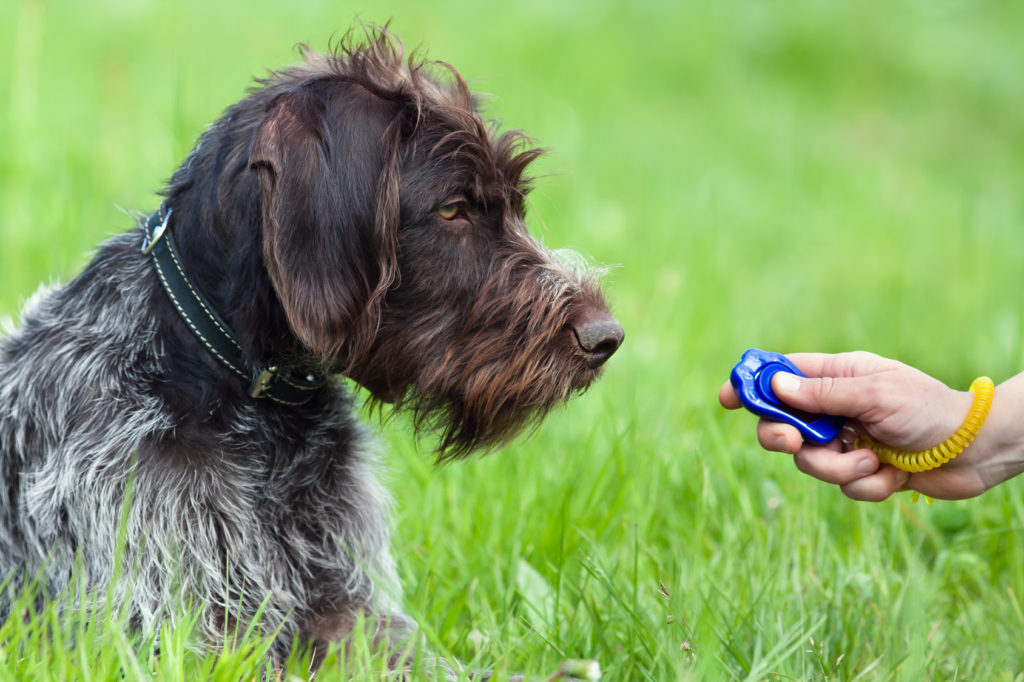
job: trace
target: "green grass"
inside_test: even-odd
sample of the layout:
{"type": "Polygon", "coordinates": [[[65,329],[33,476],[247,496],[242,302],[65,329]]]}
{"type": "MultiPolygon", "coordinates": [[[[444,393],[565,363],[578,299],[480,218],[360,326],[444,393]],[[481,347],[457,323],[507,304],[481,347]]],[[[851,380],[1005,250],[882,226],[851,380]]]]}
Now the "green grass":
{"type": "MultiPolygon", "coordinates": [[[[628,337],[599,384],[550,418],[538,432],[489,457],[436,469],[401,419],[381,425],[395,506],[394,541],[409,608],[435,649],[478,666],[548,675],[563,658],[596,658],[611,680],[1018,680],[1024,663],[1019,634],[1024,624],[1024,506],[1017,481],[968,502],[910,505],[906,495],[878,505],[855,503],[756,446],[753,417],[718,409],[715,393],[744,348],[756,346],[786,351],[868,349],[911,363],[962,389],[979,373],[1003,380],[1024,368],[1024,328],[1019,291],[1024,265],[1024,45],[1020,4],[964,1],[628,2],[245,2],[3,1],[0,38],[0,316],[11,315],[40,282],[71,277],[100,239],[131,226],[119,207],[144,211],[198,134],[266,68],[293,62],[296,41],[323,47],[358,15],[371,22],[389,19],[406,41],[456,65],[477,89],[495,94],[487,109],[553,149],[540,164],[530,226],[552,246],[570,246],[613,268],[606,289],[628,337]]],[[[252,679],[265,665],[258,636],[209,658],[186,652],[187,624],[165,633],[159,655],[127,632],[115,613],[68,616],[29,607],[0,628],[0,680],[208,679],[252,679]]],[[[380,664],[357,645],[344,668],[360,679],[373,679],[380,664]]],[[[292,661],[288,673],[303,679],[301,662],[292,661]]],[[[345,679],[331,667],[316,679],[345,679]]]]}

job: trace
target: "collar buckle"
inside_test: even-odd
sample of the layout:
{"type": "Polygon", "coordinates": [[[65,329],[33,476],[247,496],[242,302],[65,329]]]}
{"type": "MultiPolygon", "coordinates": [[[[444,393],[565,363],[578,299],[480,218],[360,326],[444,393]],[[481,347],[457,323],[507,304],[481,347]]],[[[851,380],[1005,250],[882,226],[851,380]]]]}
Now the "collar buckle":
{"type": "Polygon", "coordinates": [[[250,385],[248,393],[251,398],[260,398],[273,381],[278,371],[277,366],[268,366],[257,373],[250,385]]]}
{"type": "Polygon", "coordinates": [[[141,247],[142,254],[150,254],[166,232],[171,214],[173,209],[168,208],[166,214],[162,216],[162,222],[153,229],[152,233],[150,233],[150,227],[154,217],[159,218],[162,212],[161,211],[154,215],[148,222],[144,231],[145,235],[141,247]]]}
{"type": "Polygon", "coordinates": [[[144,234],[141,249],[142,253],[150,255],[158,279],[174,308],[201,345],[248,387],[247,394],[253,398],[266,398],[275,403],[291,407],[305,405],[327,384],[326,376],[314,371],[302,376],[293,376],[294,368],[276,364],[264,366],[253,374],[251,369],[252,365],[246,361],[241,343],[224,320],[219,317],[211,305],[186,275],[174,244],[174,236],[169,228],[170,208],[153,213],[142,227],[144,234]]]}

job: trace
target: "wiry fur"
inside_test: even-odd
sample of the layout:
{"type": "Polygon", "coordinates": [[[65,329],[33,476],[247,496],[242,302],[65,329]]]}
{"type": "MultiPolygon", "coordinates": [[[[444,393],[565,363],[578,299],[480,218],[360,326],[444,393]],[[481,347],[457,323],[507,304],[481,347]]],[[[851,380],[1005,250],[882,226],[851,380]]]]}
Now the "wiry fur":
{"type": "MultiPolygon", "coordinates": [[[[173,210],[171,228],[186,270],[236,333],[253,372],[270,360],[347,375],[370,389],[376,400],[413,410],[419,429],[437,433],[441,459],[497,445],[590,382],[622,338],[591,274],[565,266],[528,235],[522,223],[526,165],[537,155],[518,133],[499,133],[480,119],[466,85],[454,70],[404,59],[399,42],[379,28],[361,46],[348,39],[331,55],[307,54],[305,64],[271,75],[208,130],[169,184],[165,203],[173,210]],[[455,219],[441,218],[437,207],[454,198],[462,202],[455,219]]],[[[405,630],[388,538],[388,498],[375,477],[374,442],[354,418],[353,399],[336,379],[299,408],[249,398],[242,383],[201,347],[168,302],[135,230],[108,241],[84,271],[67,286],[41,291],[25,306],[21,325],[0,342],[0,574],[26,578],[42,571],[50,595],[66,588],[77,555],[86,586],[105,589],[145,629],[189,606],[200,609],[200,627],[207,642],[261,612],[266,631],[280,628],[276,653],[285,654],[294,638],[311,643],[342,638],[359,613],[405,630]],[[114,556],[124,511],[124,565],[134,580],[114,585],[114,556]]]]}

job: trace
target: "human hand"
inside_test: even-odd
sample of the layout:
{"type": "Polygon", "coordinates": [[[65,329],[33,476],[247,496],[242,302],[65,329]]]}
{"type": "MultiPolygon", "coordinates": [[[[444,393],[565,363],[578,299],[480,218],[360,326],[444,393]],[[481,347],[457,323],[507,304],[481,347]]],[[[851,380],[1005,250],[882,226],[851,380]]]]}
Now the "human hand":
{"type": "MultiPolygon", "coordinates": [[[[943,441],[958,429],[970,409],[973,394],[952,390],[939,381],[907,365],[866,352],[835,354],[795,354],[787,356],[807,375],[807,379],[783,372],[772,377],[772,388],[779,400],[801,411],[846,416],[853,431],[868,434],[877,441],[910,452],[925,450],[943,441]]],[[[974,496],[1024,470],[1024,433],[1017,416],[1024,407],[1024,374],[999,387],[990,415],[975,441],[955,459],[937,469],[913,474],[879,463],[876,453],[866,448],[852,449],[844,436],[823,447],[803,442],[799,432],[791,426],[762,419],[757,426],[758,440],[765,449],[793,454],[798,469],[823,481],[838,484],[843,492],[852,499],[880,501],[900,489],[913,489],[931,497],[957,499],[974,496]]],[[[718,392],[722,406],[732,409],[742,406],[729,381],[718,392]]]]}

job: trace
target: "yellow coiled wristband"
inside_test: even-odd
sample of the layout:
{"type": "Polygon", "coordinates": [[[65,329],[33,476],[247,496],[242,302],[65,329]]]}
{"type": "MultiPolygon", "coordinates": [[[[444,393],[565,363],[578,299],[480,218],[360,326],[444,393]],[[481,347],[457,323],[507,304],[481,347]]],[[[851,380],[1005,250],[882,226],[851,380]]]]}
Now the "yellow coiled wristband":
{"type": "Polygon", "coordinates": [[[937,468],[955,458],[967,448],[978,433],[989,413],[994,393],[994,382],[988,377],[983,376],[976,379],[971,385],[969,389],[974,395],[971,407],[966,418],[958,430],[945,441],[927,450],[916,452],[908,452],[881,443],[867,435],[859,435],[855,442],[855,447],[871,448],[876,454],[880,462],[890,464],[902,470],[914,473],[922,472],[937,468]]]}

